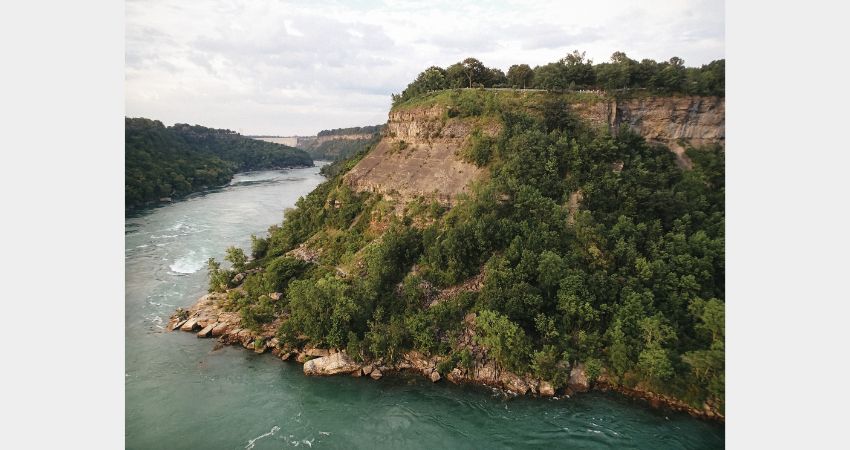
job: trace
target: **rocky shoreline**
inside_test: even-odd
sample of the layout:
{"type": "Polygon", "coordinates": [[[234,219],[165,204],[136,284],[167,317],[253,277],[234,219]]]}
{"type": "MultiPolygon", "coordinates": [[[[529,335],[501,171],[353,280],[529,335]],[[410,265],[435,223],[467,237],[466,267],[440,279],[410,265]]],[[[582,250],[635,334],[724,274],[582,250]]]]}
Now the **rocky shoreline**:
{"type": "MultiPolygon", "coordinates": [[[[707,403],[703,409],[695,408],[680,400],[638,388],[631,388],[616,384],[603,374],[592,384],[583,365],[579,363],[570,369],[570,376],[566,387],[555,390],[550,383],[527,376],[520,376],[505,370],[501,370],[478,349],[472,353],[476,356],[471,367],[464,369],[455,367],[442,375],[437,366],[445,359],[438,356],[428,357],[417,351],[411,351],[403,354],[396,363],[386,363],[382,360],[357,362],[343,350],[316,348],[308,345],[302,348],[292,348],[281,344],[275,336],[281,322],[280,318],[255,330],[242,327],[240,313],[225,311],[219,305],[220,300],[226,299],[226,294],[212,293],[203,296],[188,310],[178,309],[170,319],[166,329],[170,331],[194,332],[198,338],[216,338],[221,345],[238,345],[258,353],[269,353],[285,361],[292,360],[302,363],[305,375],[314,376],[348,375],[358,377],[367,376],[377,380],[387,374],[403,371],[416,372],[436,383],[444,378],[453,383],[472,383],[500,389],[515,395],[536,395],[542,397],[554,397],[567,396],[590,390],[614,391],[631,398],[642,399],[655,408],[667,408],[688,413],[695,417],[724,422],[726,418],[707,403]]],[[[461,339],[462,343],[472,348],[472,327],[468,327],[461,339]]],[[[465,320],[469,325],[475,319],[471,313],[465,320]]],[[[275,300],[280,299],[280,294],[271,293],[270,297],[275,300]]]]}

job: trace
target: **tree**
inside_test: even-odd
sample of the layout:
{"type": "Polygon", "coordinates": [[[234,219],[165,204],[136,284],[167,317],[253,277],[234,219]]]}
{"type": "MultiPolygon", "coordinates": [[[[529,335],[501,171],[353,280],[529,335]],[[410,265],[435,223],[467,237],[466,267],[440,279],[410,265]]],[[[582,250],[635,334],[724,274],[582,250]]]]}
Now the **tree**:
{"type": "Polygon", "coordinates": [[[487,68],[485,87],[497,87],[504,86],[508,81],[506,76],[504,72],[497,68],[487,68]]]}
{"type": "Polygon", "coordinates": [[[509,84],[514,87],[520,87],[525,89],[532,84],[534,72],[528,64],[521,64],[519,65],[513,65],[508,69],[507,77],[509,84]]]}
{"type": "Polygon", "coordinates": [[[673,367],[667,351],[662,348],[659,345],[655,344],[644,349],[640,354],[638,360],[638,367],[640,371],[652,381],[662,381],[670,378],[673,374],[673,367]]]}
{"type": "Polygon", "coordinates": [[[226,253],[225,260],[231,263],[234,271],[239,272],[244,271],[247,260],[247,258],[242,249],[234,246],[226,248],[226,253]]]}
{"type": "Polygon", "coordinates": [[[593,69],[592,60],[585,58],[585,52],[574,51],[567,55],[559,61],[562,66],[564,82],[569,83],[575,83],[575,85],[584,87],[594,84],[595,80],[595,75],[593,69]]]}
{"type": "Polygon", "coordinates": [[[460,62],[447,66],[445,75],[448,88],[462,88],[468,85],[468,81],[464,65],[460,62]]]}
{"type": "Polygon", "coordinates": [[[542,349],[533,353],[531,360],[531,368],[533,373],[542,380],[550,382],[555,389],[565,385],[569,377],[567,362],[562,359],[562,354],[558,352],[555,346],[547,345],[542,349]]]}
{"type": "Polygon", "coordinates": [[[439,67],[431,66],[420,74],[414,82],[417,86],[419,92],[426,92],[434,90],[446,89],[446,83],[445,70],[439,67]]]}
{"type": "Polygon", "coordinates": [[[326,344],[333,347],[340,347],[346,344],[345,340],[349,331],[355,331],[355,325],[365,323],[364,311],[355,299],[344,282],[330,275],[316,280],[296,280],[290,283],[288,296],[291,314],[287,322],[293,326],[292,334],[303,334],[316,344],[326,344]]]}
{"type": "Polygon", "coordinates": [[[566,273],[566,267],[564,262],[560,255],[551,251],[547,250],[540,254],[538,269],[538,279],[543,288],[548,292],[551,297],[554,289],[566,273]]]}
{"type": "Polygon", "coordinates": [[[481,61],[471,57],[465,59],[461,62],[463,69],[468,81],[468,87],[473,87],[473,82],[482,84],[483,85],[486,81],[488,70],[481,61]]]}
{"type": "Polygon", "coordinates": [[[475,342],[486,347],[497,363],[497,370],[500,365],[514,371],[521,371],[525,369],[527,356],[529,352],[529,344],[525,333],[521,327],[511,321],[507,317],[490,310],[483,310],[478,315],[475,322],[476,328],[475,342]]]}
{"type": "Polygon", "coordinates": [[[208,292],[225,292],[229,281],[229,274],[227,271],[220,268],[220,264],[213,258],[209,258],[207,263],[209,280],[208,292]]]}

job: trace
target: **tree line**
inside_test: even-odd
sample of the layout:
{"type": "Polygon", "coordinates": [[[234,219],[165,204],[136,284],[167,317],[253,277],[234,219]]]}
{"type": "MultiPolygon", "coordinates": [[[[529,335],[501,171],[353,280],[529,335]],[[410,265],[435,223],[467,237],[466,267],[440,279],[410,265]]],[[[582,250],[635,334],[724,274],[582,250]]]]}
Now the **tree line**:
{"type": "Polygon", "coordinates": [[[199,125],[177,124],[167,128],[160,121],[143,118],[125,118],[125,207],[130,210],[158,200],[164,197],[179,197],[211,187],[226,184],[235,173],[242,171],[312,165],[312,160],[306,152],[290,147],[248,138],[230,130],[207,128],[199,125]]]}
{"type": "Polygon", "coordinates": [[[613,53],[609,61],[596,64],[583,53],[576,50],[557,61],[532,67],[527,64],[514,64],[505,73],[499,68],[489,68],[476,58],[468,58],[444,68],[433,66],[420,73],[401,93],[392,95],[394,105],[404,102],[420,94],[435,90],[480,87],[557,90],[598,89],[609,91],[624,89],[644,89],[663,94],[682,94],[723,96],[725,89],[725,59],[716,60],[700,67],[686,67],[683,59],[675,56],[666,61],[658,62],[652,59],[634,60],[621,51],[613,53]]]}
{"type": "Polygon", "coordinates": [[[360,126],[354,127],[333,129],[327,130],[322,130],[316,135],[320,137],[325,136],[343,135],[354,134],[376,134],[380,132],[384,126],[382,123],[378,125],[368,126],[360,126]]]}

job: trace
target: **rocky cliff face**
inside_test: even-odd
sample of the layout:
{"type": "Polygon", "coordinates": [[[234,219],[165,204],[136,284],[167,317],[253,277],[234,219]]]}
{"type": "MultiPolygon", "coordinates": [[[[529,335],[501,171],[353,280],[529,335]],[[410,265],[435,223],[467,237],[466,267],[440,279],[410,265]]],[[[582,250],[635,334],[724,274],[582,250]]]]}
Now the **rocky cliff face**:
{"type": "MultiPolygon", "coordinates": [[[[381,193],[388,197],[404,201],[420,195],[436,199],[442,203],[449,204],[455,196],[468,189],[470,181],[482,175],[484,170],[462,160],[457,152],[463,148],[475,126],[472,121],[465,119],[450,119],[445,117],[445,110],[439,107],[391,112],[384,136],[376,147],[357,164],[345,177],[345,181],[355,190],[381,193]]],[[[482,128],[483,133],[497,135],[499,131],[497,124],[482,128]]]]}
{"type": "MultiPolygon", "coordinates": [[[[446,118],[444,106],[431,107],[391,111],[384,136],[378,145],[346,175],[345,180],[355,191],[377,192],[396,200],[405,201],[417,196],[433,197],[444,204],[450,204],[457,195],[468,190],[470,182],[482,175],[486,171],[462,160],[458,153],[465,145],[476,124],[470,119],[446,118]]],[[[606,128],[615,133],[624,125],[635,131],[649,141],[664,144],[676,153],[683,168],[689,168],[690,163],[678,141],[682,140],[696,146],[712,143],[725,143],[725,98],[685,96],[681,97],[648,97],[620,100],[601,97],[598,102],[569,105],[572,111],[590,124],[606,128]]],[[[492,122],[481,130],[493,137],[500,132],[499,123],[492,122]]]]}
{"type": "Polygon", "coordinates": [[[571,109],[579,116],[592,124],[605,127],[615,133],[623,124],[650,141],[665,144],[681,140],[696,146],[712,143],[723,143],[725,139],[725,98],[716,97],[684,96],[686,97],[649,97],[620,100],[610,99],[591,104],[583,104],[571,105],[571,109]]]}

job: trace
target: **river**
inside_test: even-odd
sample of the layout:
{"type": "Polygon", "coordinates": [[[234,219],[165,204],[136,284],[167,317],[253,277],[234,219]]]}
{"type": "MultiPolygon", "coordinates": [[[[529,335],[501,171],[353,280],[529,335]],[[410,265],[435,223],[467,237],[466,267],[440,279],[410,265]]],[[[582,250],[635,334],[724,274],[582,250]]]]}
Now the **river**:
{"type": "Polygon", "coordinates": [[[230,346],[214,351],[215,341],[196,338],[193,334],[164,332],[164,326],[175,307],[187,307],[206,292],[206,261],[210,256],[222,261],[226,246],[235,245],[250,250],[250,234],[263,235],[270,225],[282,222],[282,212],[323,180],[317,167],[237,174],[230,185],[139,213],[125,220],[125,447],[132,449],[180,449],[383,448],[608,448],[697,449],[724,448],[725,426],[669,411],[654,410],[637,401],[611,394],[591,393],[556,400],[527,397],[507,398],[486,388],[441,382],[434,384],[420,376],[385,377],[379,381],[347,377],[314,378],[304,376],[300,364],[230,346]]]}

